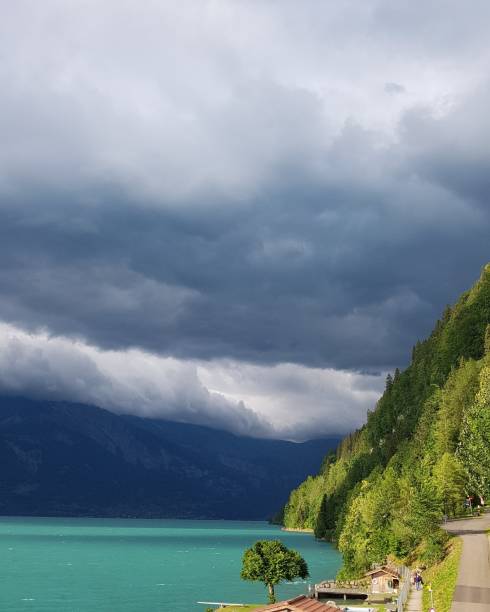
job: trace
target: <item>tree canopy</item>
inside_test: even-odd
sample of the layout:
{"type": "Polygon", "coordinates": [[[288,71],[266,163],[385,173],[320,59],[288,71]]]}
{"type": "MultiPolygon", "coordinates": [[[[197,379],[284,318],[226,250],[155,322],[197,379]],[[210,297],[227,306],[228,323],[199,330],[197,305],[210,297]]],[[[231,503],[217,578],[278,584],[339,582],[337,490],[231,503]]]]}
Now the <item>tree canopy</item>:
{"type": "Polygon", "coordinates": [[[410,562],[417,558],[425,562],[436,561],[443,554],[446,536],[439,526],[443,515],[456,515],[464,511],[463,499],[468,496],[484,500],[490,499],[490,264],[486,264],[476,284],[452,307],[447,307],[428,339],[415,343],[411,363],[402,373],[398,370],[387,378],[385,391],[368,417],[366,425],[346,437],[340,444],[335,455],[325,459],[317,476],[309,478],[293,491],[284,510],[284,525],[288,527],[313,528],[316,536],[334,541],[343,554],[344,563],[339,576],[345,578],[360,576],[373,563],[382,563],[390,556],[410,562]]]}
{"type": "Polygon", "coordinates": [[[299,578],[306,579],[309,574],[307,564],[298,552],[289,549],[278,540],[260,540],[244,552],[242,565],[241,578],[250,581],[259,581],[264,583],[268,590],[269,603],[276,603],[274,586],[285,580],[289,581],[299,578]]]}

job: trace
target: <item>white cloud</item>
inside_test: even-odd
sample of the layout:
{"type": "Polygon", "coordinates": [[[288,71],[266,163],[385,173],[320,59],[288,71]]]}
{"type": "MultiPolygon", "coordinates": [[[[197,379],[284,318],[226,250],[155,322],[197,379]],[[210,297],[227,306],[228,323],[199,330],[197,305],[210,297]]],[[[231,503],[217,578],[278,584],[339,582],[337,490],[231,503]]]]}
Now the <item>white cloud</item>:
{"type": "Polygon", "coordinates": [[[296,439],[335,432],[345,433],[361,426],[365,421],[367,410],[373,407],[381,392],[384,380],[383,376],[357,373],[331,369],[312,368],[291,364],[282,364],[266,367],[225,360],[204,364],[198,366],[199,377],[208,389],[216,390],[231,401],[242,401],[261,415],[266,415],[283,437],[296,439]]]}
{"type": "Polygon", "coordinates": [[[7,393],[94,404],[112,411],[221,427],[239,434],[296,439],[343,433],[361,425],[368,408],[372,407],[379,393],[382,377],[331,370],[311,369],[290,364],[281,364],[273,367],[257,366],[230,360],[199,362],[159,357],[138,350],[120,351],[102,351],[83,343],[41,333],[29,334],[13,326],[0,323],[0,390],[7,393]]]}

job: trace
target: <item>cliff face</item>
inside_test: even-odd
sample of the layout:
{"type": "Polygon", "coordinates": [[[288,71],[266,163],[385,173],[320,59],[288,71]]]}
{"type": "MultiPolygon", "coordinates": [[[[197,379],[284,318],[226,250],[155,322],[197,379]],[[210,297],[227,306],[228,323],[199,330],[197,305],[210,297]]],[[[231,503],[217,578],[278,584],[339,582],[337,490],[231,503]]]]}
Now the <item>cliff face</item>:
{"type": "Polygon", "coordinates": [[[163,517],[261,519],[267,518],[285,501],[290,490],[315,469],[324,453],[338,443],[338,439],[313,441],[302,444],[238,437],[226,432],[197,426],[117,415],[95,407],[69,403],[34,401],[23,398],[0,397],[0,513],[14,515],[158,516],[163,517]]]}
{"type": "Polygon", "coordinates": [[[474,288],[462,295],[453,308],[447,308],[428,339],[413,348],[411,364],[406,370],[388,377],[384,394],[368,417],[366,425],[343,440],[335,452],[325,458],[319,475],[308,479],[292,492],[284,510],[284,525],[290,527],[311,527],[318,537],[326,537],[335,541],[344,555],[343,576],[357,575],[373,562],[382,562],[389,554],[401,559],[417,557],[430,562],[441,556],[445,537],[438,527],[443,514],[451,515],[462,511],[464,498],[474,496],[476,502],[490,496],[490,264],[486,264],[474,288]]]}

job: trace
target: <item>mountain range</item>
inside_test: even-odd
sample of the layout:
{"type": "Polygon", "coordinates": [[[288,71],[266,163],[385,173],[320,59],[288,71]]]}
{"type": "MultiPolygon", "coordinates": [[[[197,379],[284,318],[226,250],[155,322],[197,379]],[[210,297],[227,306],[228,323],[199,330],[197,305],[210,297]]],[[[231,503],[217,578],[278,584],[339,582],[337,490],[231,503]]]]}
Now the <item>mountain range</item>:
{"type": "Polygon", "coordinates": [[[323,455],[338,444],[338,438],[315,440],[302,443],[235,436],[228,432],[195,425],[116,414],[94,406],[5,396],[0,396],[0,515],[87,516],[127,516],[180,518],[267,519],[284,504],[290,491],[308,475],[317,471],[323,455]]]}

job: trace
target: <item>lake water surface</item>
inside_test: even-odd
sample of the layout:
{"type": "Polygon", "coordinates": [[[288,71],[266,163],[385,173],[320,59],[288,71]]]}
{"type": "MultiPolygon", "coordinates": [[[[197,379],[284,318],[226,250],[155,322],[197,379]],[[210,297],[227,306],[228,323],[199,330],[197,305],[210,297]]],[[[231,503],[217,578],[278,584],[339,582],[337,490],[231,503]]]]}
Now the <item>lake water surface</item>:
{"type": "MultiPolygon", "coordinates": [[[[340,565],[340,554],[329,545],[315,541],[312,535],[284,532],[277,527],[259,522],[116,519],[0,518],[0,611],[99,612],[198,612],[206,609],[196,601],[266,602],[265,588],[257,583],[246,583],[240,579],[241,558],[244,550],[258,539],[281,539],[286,545],[299,551],[309,564],[312,582],[335,575],[340,565]]],[[[278,588],[278,595],[282,598],[303,592],[308,584],[284,584],[278,588]]]]}

